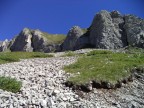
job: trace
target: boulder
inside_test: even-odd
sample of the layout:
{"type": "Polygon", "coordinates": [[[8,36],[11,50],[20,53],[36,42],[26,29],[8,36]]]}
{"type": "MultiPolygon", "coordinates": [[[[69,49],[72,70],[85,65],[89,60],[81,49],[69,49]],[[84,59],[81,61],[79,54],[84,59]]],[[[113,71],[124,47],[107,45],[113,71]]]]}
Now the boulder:
{"type": "Polygon", "coordinates": [[[144,48],[144,19],[141,19],[133,15],[126,15],[125,17],[124,15],[125,23],[124,27],[127,35],[127,40],[129,45],[132,46],[144,48]]]}
{"type": "Polygon", "coordinates": [[[123,23],[123,21],[119,14],[111,13],[111,14],[108,12],[104,10],[103,10],[97,14],[96,15],[93,20],[90,30],[90,43],[94,46],[96,47],[94,48],[110,49],[117,49],[123,47],[124,47],[124,45],[122,39],[122,34],[121,34],[117,23],[116,24],[112,23],[117,21],[115,21],[116,20],[120,21],[118,23],[123,23]],[[115,19],[114,19],[115,20],[113,22],[113,18],[115,18],[115,17],[119,19],[115,19]]]}
{"type": "Polygon", "coordinates": [[[32,43],[31,38],[32,40],[32,35],[30,30],[28,28],[24,28],[21,32],[15,39],[11,47],[10,48],[11,51],[21,51],[32,52],[33,50],[32,43]]]}
{"type": "Polygon", "coordinates": [[[69,30],[69,31],[65,40],[62,45],[62,51],[69,50],[74,50],[76,43],[79,38],[79,37],[83,35],[83,32],[80,27],[76,26],[75,26],[73,27],[69,30]]]}
{"type": "Polygon", "coordinates": [[[7,39],[6,40],[2,42],[1,40],[0,45],[0,52],[2,52],[8,50],[9,42],[7,39]]]}

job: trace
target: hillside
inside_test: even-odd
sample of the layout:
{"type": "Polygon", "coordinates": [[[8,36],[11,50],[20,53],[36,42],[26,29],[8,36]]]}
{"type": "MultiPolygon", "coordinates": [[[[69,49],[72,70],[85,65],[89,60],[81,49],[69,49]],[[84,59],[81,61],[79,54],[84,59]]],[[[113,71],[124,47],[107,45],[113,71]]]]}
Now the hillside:
{"type": "Polygon", "coordinates": [[[62,44],[66,37],[65,35],[61,34],[49,34],[45,32],[42,32],[42,36],[43,36],[47,39],[48,43],[53,44],[62,44]]]}
{"type": "Polygon", "coordinates": [[[144,34],[144,20],[136,16],[128,14],[129,15],[122,15],[117,11],[110,12],[103,10],[96,14],[90,26],[86,28],[81,28],[78,26],[73,26],[68,32],[67,36],[60,34],[51,34],[38,30],[33,30],[25,27],[18,35],[11,40],[0,41],[0,108],[75,108],[144,108],[144,34]]]}
{"type": "Polygon", "coordinates": [[[1,57],[0,60],[5,60],[9,63],[9,60],[18,61],[16,60],[23,59],[17,62],[4,64],[0,65],[0,76],[6,76],[4,77],[0,77],[0,94],[0,103],[1,101],[0,107],[13,107],[17,108],[24,107],[37,107],[44,108],[50,107],[61,108],[74,108],[72,107],[81,108],[81,107],[88,108],[98,108],[96,107],[105,108],[114,108],[121,107],[119,108],[136,107],[143,108],[144,104],[143,102],[144,86],[143,80],[144,78],[144,72],[137,68],[130,80],[124,78],[131,72],[129,71],[127,72],[122,69],[128,69],[128,67],[120,68],[126,64],[131,67],[134,63],[134,66],[138,66],[143,63],[144,56],[143,55],[143,50],[135,49],[126,49],[124,54],[123,50],[118,50],[119,52],[116,51],[115,53],[108,50],[84,49],[75,51],[52,53],[56,57],[46,58],[37,58],[31,59],[34,57],[50,57],[49,55],[42,53],[15,52],[9,53],[4,53],[0,54],[1,57]],[[113,87],[108,83],[106,83],[106,80],[109,81],[109,79],[115,81],[120,79],[123,75],[124,79],[117,88],[112,89],[104,87],[113,87]],[[79,85],[74,85],[67,87],[65,86],[67,81],[72,81],[79,85]],[[32,58],[30,59],[24,59],[22,58],[32,58]],[[4,90],[9,90],[13,92],[10,92],[4,90]],[[84,91],[88,89],[91,91],[84,91]],[[14,77],[16,79],[10,79],[14,77]],[[92,84],[90,80],[93,80],[92,84]],[[101,83],[101,86],[97,85],[101,83]],[[93,81],[96,77],[95,82],[93,81]],[[114,65],[109,65],[113,63],[114,65]],[[66,72],[63,70],[65,68],[66,72]],[[112,70],[115,71],[108,72],[112,70]]]}

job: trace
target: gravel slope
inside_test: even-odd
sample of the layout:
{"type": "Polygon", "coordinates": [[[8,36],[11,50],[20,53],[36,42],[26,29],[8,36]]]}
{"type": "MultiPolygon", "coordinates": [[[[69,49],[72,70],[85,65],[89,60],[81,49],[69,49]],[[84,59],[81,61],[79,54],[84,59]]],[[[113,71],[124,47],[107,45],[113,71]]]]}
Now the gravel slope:
{"type": "Polygon", "coordinates": [[[66,65],[70,64],[76,61],[76,57],[55,57],[51,58],[44,58],[34,59],[22,60],[19,62],[12,63],[0,65],[0,75],[9,76],[13,77],[21,81],[23,85],[20,92],[15,94],[15,93],[8,92],[1,90],[0,91],[0,108],[6,107],[9,108],[144,108],[144,75],[142,74],[140,78],[131,83],[125,85],[124,84],[122,88],[115,90],[111,90],[95,89],[90,93],[85,93],[78,91],[75,92],[68,88],[63,84],[70,75],[65,73],[62,69],[63,66],[66,65]]]}

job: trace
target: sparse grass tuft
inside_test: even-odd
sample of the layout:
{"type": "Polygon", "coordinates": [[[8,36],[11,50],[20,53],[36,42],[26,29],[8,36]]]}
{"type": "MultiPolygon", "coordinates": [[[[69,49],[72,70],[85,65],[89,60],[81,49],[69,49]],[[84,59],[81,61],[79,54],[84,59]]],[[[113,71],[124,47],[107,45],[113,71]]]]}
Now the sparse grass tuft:
{"type": "Polygon", "coordinates": [[[91,56],[99,54],[112,54],[113,52],[109,50],[96,50],[92,51],[88,53],[87,52],[87,56],[91,56]]]}
{"type": "Polygon", "coordinates": [[[64,55],[62,55],[62,57],[66,57],[75,56],[77,54],[72,51],[66,51],[64,55]]]}
{"type": "Polygon", "coordinates": [[[138,53],[136,54],[140,53],[144,53],[144,49],[135,47],[129,47],[126,49],[126,53],[133,54],[138,53]]]}
{"type": "Polygon", "coordinates": [[[124,53],[114,53],[110,51],[98,50],[94,50],[96,51],[93,51],[84,56],[81,56],[76,63],[64,67],[64,70],[67,72],[75,74],[75,77],[72,77],[68,80],[76,84],[84,84],[88,82],[93,80],[98,81],[105,81],[115,84],[117,81],[127,77],[131,74],[131,69],[141,66],[144,67],[144,54],[142,53],[130,53],[132,54],[124,53]],[[81,74],[76,74],[79,72],[81,74]]]}
{"type": "Polygon", "coordinates": [[[16,92],[20,91],[20,89],[22,85],[23,84],[19,81],[18,81],[15,79],[8,77],[0,77],[0,89],[1,89],[12,92],[16,93],[16,92]]]}

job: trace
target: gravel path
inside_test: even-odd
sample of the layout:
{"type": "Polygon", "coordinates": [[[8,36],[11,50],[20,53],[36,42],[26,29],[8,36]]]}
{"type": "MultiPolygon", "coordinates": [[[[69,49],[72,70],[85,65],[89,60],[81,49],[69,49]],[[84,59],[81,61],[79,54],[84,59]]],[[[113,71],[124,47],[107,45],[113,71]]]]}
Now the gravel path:
{"type": "Polygon", "coordinates": [[[15,94],[15,93],[8,92],[1,90],[0,91],[0,108],[144,108],[144,85],[143,81],[139,81],[143,79],[144,79],[144,77],[138,80],[135,80],[132,84],[124,85],[121,89],[115,90],[101,90],[95,89],[93,92],[89,93],[85,93],[78,91],[75,92],[70,89],[63,84],[67,79],[69,76],[69,74],[66,74],[62,69],[63,65],[68,65],[76,61],[76,57],[55,57],[51,58],[44,58],[34,59],[22,60],[19,62],[11,63],[0,65],[0,75],[5,76],[9,76],[17,79],[18,80],[22,81],[22,87],[20,92],[15,94]]]}
{"type": "Polygon", "coordinates": [[[63,82],[64,83],[69,75],[64,73],[62,69],[63,66],[74,62],[77,59],[74,57],[67,57],[63,58],[59,57],[57,58],[35,59],[23,60],[19,62],[11,63],[0,65],[0,75],[5,76],[9,76],[17,79],[18,80],[22,81],[22,87],[20,93],[13,93],[0,90],[0,108],[6,107],[11,108],[77,108],[83,106],[86,108],[89,107],[86,105],[90,102],[82,99],[70,89],[64,86],[63,82]]]}

